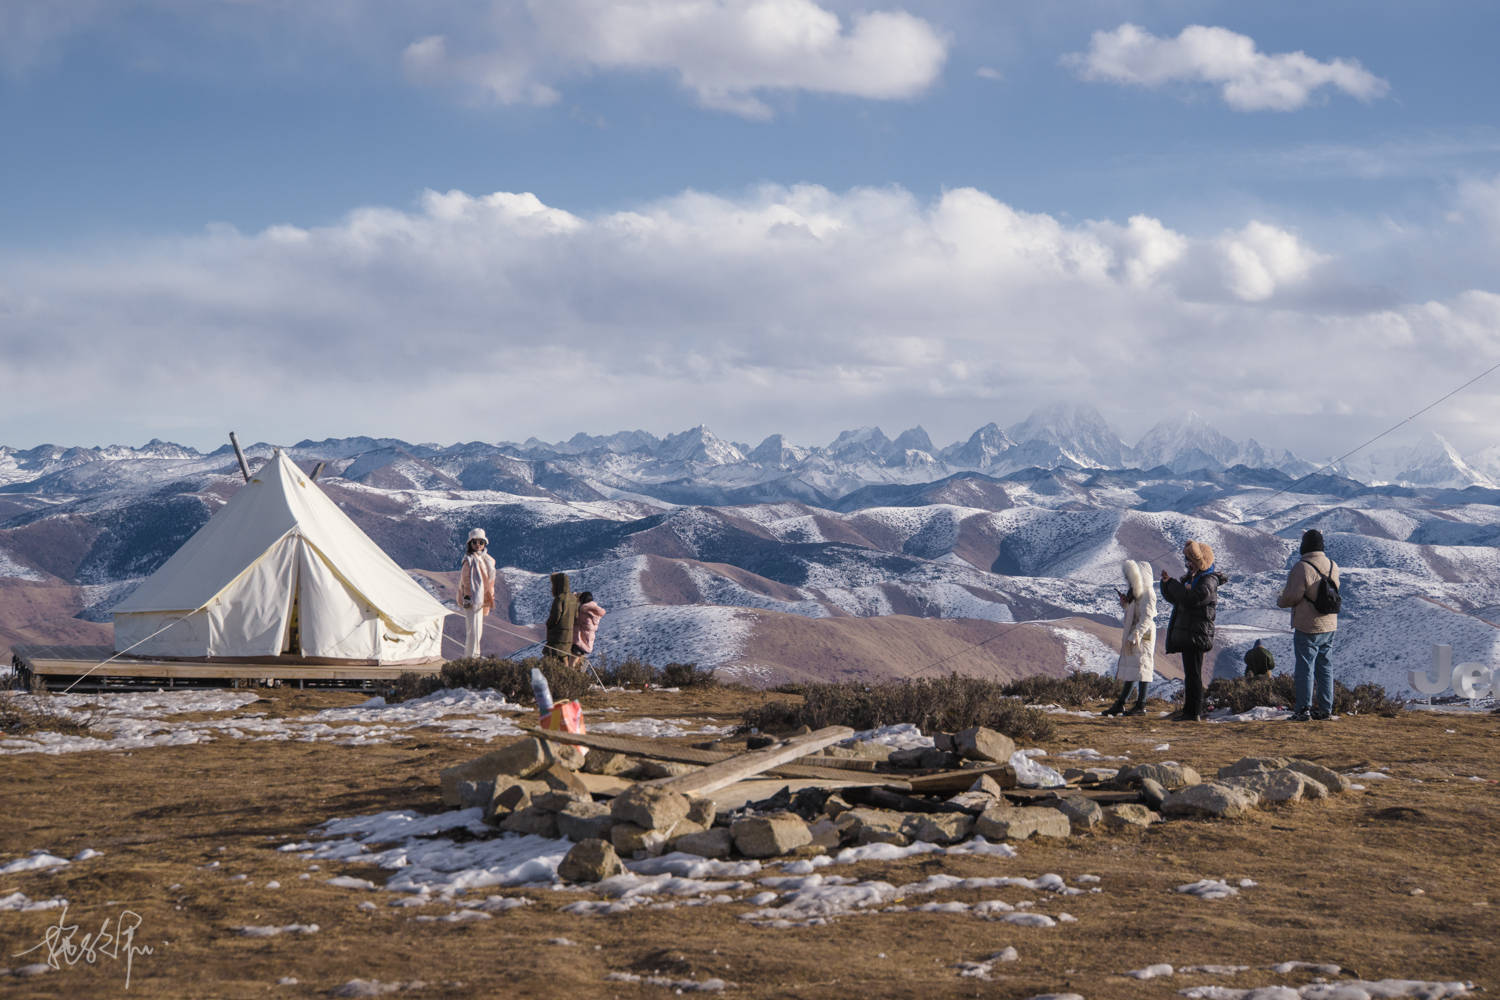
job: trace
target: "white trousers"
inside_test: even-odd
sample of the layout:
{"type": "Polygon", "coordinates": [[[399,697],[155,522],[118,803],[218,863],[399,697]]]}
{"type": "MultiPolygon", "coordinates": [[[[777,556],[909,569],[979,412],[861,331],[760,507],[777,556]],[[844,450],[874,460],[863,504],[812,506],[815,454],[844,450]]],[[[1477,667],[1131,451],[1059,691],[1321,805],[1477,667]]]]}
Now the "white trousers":
{"type": "Polygon", "coordinates": [[[465,657],[470,658],[479,657],[480,643],[482,634],[485,612],[483,607],[463,611],[466,624],[465,657]]]}

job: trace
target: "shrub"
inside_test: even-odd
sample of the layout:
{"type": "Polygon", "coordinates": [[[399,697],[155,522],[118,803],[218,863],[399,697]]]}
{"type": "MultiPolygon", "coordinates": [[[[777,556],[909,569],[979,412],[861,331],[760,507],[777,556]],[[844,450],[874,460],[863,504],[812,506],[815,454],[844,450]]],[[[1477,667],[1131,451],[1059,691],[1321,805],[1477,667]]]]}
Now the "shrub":
{"type": "Polygon", "coordinates": [[[632,657],[617,664],[603,659],[594,664],[594,670],[606,685],[630,688],[662,687],[683,688],[712,685],[717,684],[713,669],[700,669],[696,663],[670,663],[659,669],[632,657]]]}
{"type": "Polygon", "coordinates": [[[528,659],[522,661],[502,660],[491,657],[461,659],[445,663],[437,675],[405,673],[398,677],[386,700],[393,703],[426,696],[442,689],[492,689],[509,700],[526,703],[533,701],[530,673],[533,667],[540,667],[549,684],[554,700],[561,701],[579,698],[586,693],[591,682],[589,677],[573,668],[562,666],[554,660],[528,659]]]}
{"type": "Polygon", "coordinates": [[[909,722],[926,732],[959,730],[978,725],[987,726],[1019,740],[1036,741],[1051,737],[1054,727],[1050,718],[1016,698],[1007,696],[999,682],[955,675],[937,679],[913,679],[868,685],[853,682],[805,684],[802,688],[803,702],[773,701],[743,713],[744,725],[765,730],[782,730],[804,725],[816,729],[831,725],[845,725],[861,730],[909,722]]]}
{"type": "Polygon", "coordinates": [[[32,704],[23,703],[15,697],[0,696],[0,734],[15,735],[43,731],[51,731],[69,735],[87,735],[92,731],[89,718],[78,719],[64,711],[39,702],[32,704]]]}
{"type": "Polygon", "coordinates": [[[1114,698],[1118,692],[1119,682],[1104,675],[1081,671],[1075,671],[1062,678],[1040,675],[1035,675],[1011,682],[1002,689],[1004,694],[1021,699],[1028,704],[1056,704],[1071,708],[1078,708],[1104,698],[1114,698]]]}
{"type": "MultiPolygon", "coordinates": [[[[1205,692],[1215,706],[1224,707],[1235,713],[1245,712],[1257,706],[1278,707],[1291,707],[1295,705],[1294,677],[1288,674],[1249,678],[1244,677],[1215,679],[1205,692]]],[[[1384,688],[1374,683],[1362,683],[1351,690],[1335,681],[1333,712],[1340,715],[1377,714],[1388,717],[1398,714],[1403,708],[1403,702],[1390,697],[1384,688]]]]}

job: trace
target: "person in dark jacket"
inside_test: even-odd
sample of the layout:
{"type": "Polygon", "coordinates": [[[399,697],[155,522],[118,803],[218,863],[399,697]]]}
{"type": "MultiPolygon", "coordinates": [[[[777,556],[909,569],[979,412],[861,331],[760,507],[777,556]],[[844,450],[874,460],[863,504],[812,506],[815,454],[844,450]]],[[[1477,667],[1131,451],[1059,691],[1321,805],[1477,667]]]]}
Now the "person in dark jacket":
{"type": "Polygon", "coordinates": [[[1244,661],[1246,666],[1245,677],[1250,678],[1268,676],[1274,671],[1275,663],[1274,656],[1261,640],[1257,639],[1253,647],[1244,655],[1244,661]]]}
{"type": "Polygon", "coordinates": [[[1213,551],[1206,543],[1190,540],[1184,545],[1183,554],[1188,572],[1176,580],[1165,570],[1161,573],[1162,597],[1173,606],[1167,632],[1165,652],[1181,654],[1185,684],[1183,709],[1172,719],[1182,721],[1201,721],[1204,711],[1202,668],[1204,656],[1213,646],[1218,588],[1228,580],[1216,568],[1213,551]]]}

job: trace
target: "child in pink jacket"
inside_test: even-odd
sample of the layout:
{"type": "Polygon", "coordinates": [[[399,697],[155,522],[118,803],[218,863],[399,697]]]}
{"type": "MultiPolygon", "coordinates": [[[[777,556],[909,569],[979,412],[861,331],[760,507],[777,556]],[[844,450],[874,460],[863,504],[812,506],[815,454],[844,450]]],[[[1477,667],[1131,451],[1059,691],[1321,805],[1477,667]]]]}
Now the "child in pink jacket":
{"type": "Polygon", "coordinates": [[[579,594],[579,606],[576,613],[571,651],[574,657],[573,665],[582,671],[584,658],[592,652],[599,622],[606,613],[606,609],[594,601],[592,593],[587,590],[579,594]]]}

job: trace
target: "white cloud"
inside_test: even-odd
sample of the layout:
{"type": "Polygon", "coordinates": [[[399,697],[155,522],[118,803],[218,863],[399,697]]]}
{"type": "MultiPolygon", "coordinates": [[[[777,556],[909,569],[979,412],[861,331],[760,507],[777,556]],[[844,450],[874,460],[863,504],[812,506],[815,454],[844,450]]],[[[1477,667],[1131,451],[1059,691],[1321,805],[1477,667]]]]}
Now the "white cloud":
{"type": "Polygon", "coordinates": [[[1305,106],[1315,91],[1328,86],[1365,102],[1386,95],[1390,84],[1365,70],[1356,60],[1336,59],[1323,63],[1299,51],[1272,55],[1259,52],[1252,38],[1223,28],[1195,25],[1187,27],[1175,38],[1162,38],[1128,22],[1113,30],[1093,32],[1088,52],[1066,55],[1063,61],[1083,79],[1156,88],[1173,83],[1217,85],[1226,104],[1239,111],[1291,111],[1305,106]]]}
{"type": "Polygon", "coordinates": [[[1221,257],[1225,284],[1236,297],[1248,302],[1257,302],[1270,298],[1279,289],[1306,281],[1315,267],[1328,259],[1304,245],[1294,233],[1259,221],[1252,221],[1239,231],[1226,234],[1215,243],[1221,257]]]}
{"type": "Polygon", "coordinates": [[[744,439],[777,429],[806,441],[855,423],[948,422],[956,434],[1054,398],[1088,398],[1118,414],[1162,405],[1145,387],[1169,386],[1173,405],[1251,424],[1344,404],[1372,423],[1424,396],[1438,396],[1479,357],[1500,353],[1499,297],[1484,291],[1390,308],[1320,311],[1318,290],[1331,255],[1308,247],[1294,232],[1256,219],[1223,234],[1186,235],[1149,216],[1078,223],[1016,209],[984,191],[962,187],[926,203],[898,187],[834,192],[818,186],[766,187],[732,198],[689,191],[620,213],[577,214],[524,193],[429,192],[414,209],[362,208],[329,227],[277,226],[250,235],[221,227],[198,237],[41,257],[0,258],[0,364],[18,398],[88,400],[77,412],[36,407],[6,415],[11,444],[58,437],[107,412],[110,430],[73,430],[72,441],[169,436],[214,441],[230,420],[265,438],[384,432],[412,439],[522,438],[641,426],[663,432],[703,422],[744,439]],[[1337,372],[1324,400],[1310,398],[1293,370],[1337,372]]]}
{"type": "Polygon", "coordinates": [[[857,13],[845,25],[837,14],[810,0],[493,0],[486,24],[460,43],[441,35],[415,40],[404,52],[403,65],[411,79],[425,84],[456,83],[502,104],[546,104],[556,100],[559,82],[604,71],[669,72],[705,106],[753,118],[769,118],[773,112],[764,99],[769,94],[801,91],[876,99],[899,99],[919,96],[935,81],[946,59],[948,41],[926,21],[901,11],[857,13]]]}

